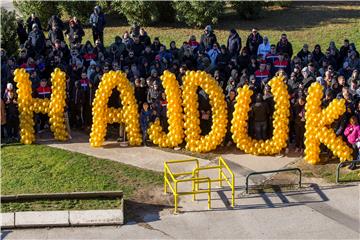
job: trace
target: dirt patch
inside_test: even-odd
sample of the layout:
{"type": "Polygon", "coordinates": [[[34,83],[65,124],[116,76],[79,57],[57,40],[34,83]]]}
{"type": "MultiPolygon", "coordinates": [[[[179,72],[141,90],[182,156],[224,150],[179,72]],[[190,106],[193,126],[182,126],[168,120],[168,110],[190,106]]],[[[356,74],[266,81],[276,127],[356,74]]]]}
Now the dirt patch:
{"type": "Polygon", "coordinates": [[[173,195],[169,194],[164,194],[162,187],[148,187],[144,188],[138,189],[131,199],[125,201],[125,209],[126,221],[130,222],[134,221],[139,224],[147,228],[147,222],[155,221],[159,220],[161,216],[172,214],[173,210],[173,195]]]}

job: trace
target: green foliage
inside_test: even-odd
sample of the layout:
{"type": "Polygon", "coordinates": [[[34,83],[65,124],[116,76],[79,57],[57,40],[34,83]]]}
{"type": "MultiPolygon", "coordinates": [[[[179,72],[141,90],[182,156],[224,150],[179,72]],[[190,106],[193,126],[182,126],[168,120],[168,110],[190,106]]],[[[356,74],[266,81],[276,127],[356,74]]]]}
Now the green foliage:
{"type": "Polygon", "coordinates": [[[156,6],[160,15],[159,16],[159,22],[173,22],[177,19],[175,19],[176,13],[174,8],[172,2],[168,1],[157,1],[156,4],[156,6]]]}
{"type": "Polygon", "coordinates": [[[1,47],[5,49],[7,51],[7,55],[9,56],[17,52],[18,46],[17,33],[16,28],[17,30],[17,23],[15,15],[15,11],[7,11],[5,8],[1,7],[1,27],[0,25],[1,31],[1,47]]]}
{"type": "Polygon", "coordinates": [[[116,12],[113,7],[112,5],[114,2],[116,6],[117,3],[115,1],[99,0],[101,1],[97,1],[96,4],[97,5],[101,7],[103,13],[106,14],[112,14],[116,13],[116,12]]]}
{"type": "Polygon", "coordinates": [[[111,5],[116,12],[125,16],[128,22],[128,23],[133,24],[135,23],[142,26],[149,25],[159,20],[159,16],[160,16],[157,6],[157,2],[153,1],[114,1],[111,5]]]}
{"type": "Polygon", "coordinates": [[[246,19],[255,19],[261,16],[261,13],[265,4],[267,4],[265,2],[255,1],[235,1],[230,3],[232,4],[232,5],[235,9],[240,17],[246,19]]]}
{"type": "Polygon", "coordinates": [[[294,1],[276,1],[272,2],[268,2],[275,6],[278,6],[284,8],[290,7],[293,2],[294,1]]]}
{"type": "Polygon", "coordinates": [[[40,19],[42,26],[46,26],[49,19],[52,15],[60,15],[59,3],[62,3],[58,1],[43,1],[21,0],[13,0],[14,6],[23,16],[25,21],[33,12],[40,19]]]}
{"type": "Polygon", "coordinates": [[[211,1],[207,2],[203,1],[174,1],[174,7],[176,11],[176,18],[180,21],[185,22],[187,25],[192,26],[201,27],[211,23],[214,24],[218,22],[218,19],[223,12],[224,2],[211,1]]]}
{"type": "Polygon", "coordinates": [[[89,21],[90,14],[94,11],[93,10],[94,6],[95,8],[96,2],[92,1],[79,1],[74,0],[70,1],[63,1],[59,2],[59,7],[62,11],[66,12],[69,17],[76,16],[83,24],[89,21]]]}

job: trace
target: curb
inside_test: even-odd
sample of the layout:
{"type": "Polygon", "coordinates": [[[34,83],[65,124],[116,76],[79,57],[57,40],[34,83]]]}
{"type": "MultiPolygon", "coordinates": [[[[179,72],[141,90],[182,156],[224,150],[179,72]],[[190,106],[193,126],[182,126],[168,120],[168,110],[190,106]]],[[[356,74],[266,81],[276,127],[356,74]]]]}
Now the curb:
{"type": "Polygon", "coordinates": [[[39,211],[4,212],[0,214],[1,220],[1,229],[22,228],[51,227],[89,226],[108,225],[122,225],[124,222],[124,203],[122,191],[105,191],[103,192],[83,192],[61,193],[32,194],[10,195],[0,196],[1,202],[19,202],[45,199],[49,200],[70,199],[90,199],[102,197],[103,198],[120,198],[122,207],[113,209],[80,210],[39,211]]]}
{"type": "Polygon", "coordinates": [[[124,222],[123,209],[108,209],[104,210],[76,210],[54,211],[35,211],[21,212],[5,213],[1,213],[1,229],[24,228],[52,227],[90,226],[109,225],[122,225],[124,222]]]}

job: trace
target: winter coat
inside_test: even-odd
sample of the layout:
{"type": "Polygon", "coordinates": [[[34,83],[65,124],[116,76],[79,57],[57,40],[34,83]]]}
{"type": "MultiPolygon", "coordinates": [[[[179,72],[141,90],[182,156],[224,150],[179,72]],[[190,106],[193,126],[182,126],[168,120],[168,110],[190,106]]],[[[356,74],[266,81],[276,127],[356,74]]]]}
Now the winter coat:
{"type": "Polygon", "coordinates": [[[265,61],[266,56],[270,51],[271,48],[269,40],[266,45],[263,43],[260,44],[257,51],[257,55],[262,55],[262,57],[265,61]]]}
{"type": "Polygon", "coordinates": [[[284,53],[288,54],[288,55],[291,60],[292,54],[293,56],[293,51],[292,44],[288,41],[282,42],[284,41],[279,41],[277,44],[276,51],[279,53],[284,53]]]}
{"type": "Polygon", "coordinates": [[[79,24],[75,24],[74,26],[70,26],[66,29],[65,34],[69,36],[69,42],[72,43],[77,42],[81,42],[82,40],[82,38],[85,34],[83,29],[81,25],[79,24]]]}
{"type": "Polygon", "coordinates": [[[92,26],[93,31],[102,32],[104,31],[104,28],[106,23],[104,14],[100,12],[99,14],[92,13],[90,17],[90,23],[92,26]]]}
{"type": "Polygon", "coordinates": [[[270,112],[270,109],[266,102],[258,102],[254,104],[252,108],[252,114],[254,122],[264,122],[268,120],[270,112]]]}
{"type": "Polygon", "coordinates": [[[48,39],[54,44],[57,39],[61,41],[64,41],[64,36],[62,31],[60,30],[62,29],[57,28],[53,30],[51,29],[48,33],[48,39]]]}
{"type": "Polygon", "coordinates": [[[231,56],[235,56],[239,55],[240,49],[241,51],[242,44],[241,39],[238,33],[234,33],[236,34],[232,34],[228,37],[227,44],[227,48],[231,56]]]}
{"type": "Polygon", "coordinates": [[[211,49],[208,51],[208,55],[211,61],[211,64],[214,65],[216,64],[216,60],[219,54],[221,53],[219,49],[211,49]]]}
{"type": "Polygon", "coordinates": [[[256,55],[258,50],[259,45],[262,43],[263,43],[263,37],[258,33],[257,32],[255,36],[251,33],[248,37],[247,39],[246,46],[248,48],[250,55],[256,55]]]}
{"type": "Polygon", "coordinates": [[[218,42],[217,41],[217,38],[215,34],[212,32],[207,33],[209,34],[204,34],[201,36],[200,45],[202,50],[206,51],[212,48],[214,43],[218,42]]]}
{"type": "Polygon", "coordinates": [[[344,134],[347,138],[348,142],[351,144],[355,144],[358,140],[360,136],[360,126],[358,125],[354,126],[350,124],[348,124],[344,132],[344,134]]]}
{"type": "Polygon", "coordinates": [[[36,31],[31,31],[28,36],[28,40],[31,46],[35,51],[39,53],[43,51],[44,50],[46,45],[45,38],[45,37],[42,31],[38,30],[36,31]]]}
{"type": "Polygon", "coordinates": [[[145,112],[143,108],[141,111],[140,116],[140,122],[141,128],[143,131],[147,129],[148,126],[152,119],[152,111],[150,108],[146,111],[145,112]]]}

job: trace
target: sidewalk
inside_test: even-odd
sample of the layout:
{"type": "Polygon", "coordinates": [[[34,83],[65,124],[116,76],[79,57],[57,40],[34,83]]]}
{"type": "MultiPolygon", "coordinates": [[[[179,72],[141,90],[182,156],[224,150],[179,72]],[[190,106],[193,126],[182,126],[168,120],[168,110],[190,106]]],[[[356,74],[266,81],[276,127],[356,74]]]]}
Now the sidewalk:
{"type": "MultiPolygon", "coordinates": [[[[224,154],[223,156],[234,172],[236,177],[236,205],[233,210],[230,206],[231,197],[229,189],[217,189],[214,182],[212,209],[207,211],[207,195],[198,195],[199,201],[192,202],[190,195],[180,198],[179,207],[180,215],[165,214],[157,212],[143,216],[143,222],[129,222],[121,227],[69,228],[39,229],[17,230],[10,232],[3,232],[5,239],[52,239],[56,238],[69,239],[158,239],[181,238],[201,239],[208,238],[212,239],[243,238],[262,239],[281,238],[312,239],[316,238],[331,239],[359,239],[360,235],[359,208],[359,184],[318,186],[314,184],[306,190],[275,193],[244,194],[244,183],[246,174],[252,171],[261,171],[282,168],[297,160],[297,157],[260,157],[244,154],[224,154]]],[[[50,146],[83,153],[157,171],[163,171],[163,162],[172,159],[190,159],[187,155],[167,152],[147,147],[135,147],[121,148],[118,143],[106,142],[104,148],[91,148],[85,136],[77,133],[69,143],[62,143],[51,141],[41,142],[50,146]]],[[[200,165],[213,165],[212,161],[200,159],[200,165]]],[[[192,166],[178,169],[180,171],[191,170],[192,166]]],[[[263,181],[267,177],[261,176],[254,181],[263,181]]],[[[208,173],[214,177],[216,173],[208,173]]]]}

